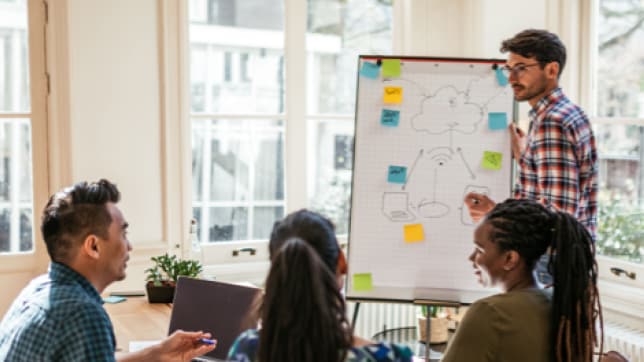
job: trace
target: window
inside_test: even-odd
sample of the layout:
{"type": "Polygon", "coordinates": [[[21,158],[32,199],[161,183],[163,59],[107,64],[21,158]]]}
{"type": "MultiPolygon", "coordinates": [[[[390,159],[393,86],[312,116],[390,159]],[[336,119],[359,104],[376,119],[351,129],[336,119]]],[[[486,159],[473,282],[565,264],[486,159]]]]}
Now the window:
{"type": "Polygon", "coordinates": [[[284,166],[284,62],[283,5],[281,0],[247,0],[241,1],[219,0],[191,1],[189,34],[190,44],[190,62],[193,196],[192,194],[193,217],[198,221],[198,236],[204,248],[228,242],[266,241],[274,222],[283,217],[285,211],[284,166]]]}
{"type": "Polygon", "coordinates": [[[306,78],[295,76],[285,60],[285,24],[290,24],[284,16],[283,0],[200,0],[191,0],[189,17],[191,138],[192,146],[193,217],[198,220],[200,240],[205,249],[237,243],[267,241],[273,223],[287,212],[286,201],[289,194],[286,183],[285,156],[285,136],[295,128],[304,129],[303,154],[307,155],[300,164],[293,164],[307,190],[301,203],[330,216],[337,224],[339,233],[347,233],[351,174],[354,107],[358,54],[390,54],[392,47],[392,3],[386,0],[309,0],[303,12],[289,10],[290,20],[307,18],[305,42],[301,47],[292,46],[289,52],[297,52],[306,64],[306,78]],[[306,119],[298,119],[285,108],[287,97],[290,102],[306,105],[306,119]],[[291,93],[286,86],[287,74],[297,79],[291,93]]]}
{"type": "Polygon", "coordinates": [[[32,116],[30,100],[29,75],[29,61],[27,11],[27,0],[0,2],[0,253],[9,253],[30,252],[34,249],[33,234],[33,199],[31,130],[32,116]]]}
{"type": "Polygon", "coordinates": [[[309,149],[309,204],[312,208],[331,218],[335,223],[338,234],[347,234],[349,218],[353,140],[355,94],[358,55],[363,54],[387,55],[392,51],[392,2],[380,0],[308,0],[308,16],[306,45],[308,60],[307,79],[308,107],[309,149]]]}
{"type": "Polygon", "coordinates": [[[596,100],[596,113],[599,118],[594,121],[600,159],[600,193],[599,226],[597,247],[599,254],[610,257],[644,265],[644,79],[644,50],[640,44],[644,44],[644,4],[639,1],[609,0],[600,0],[597,25],[596,100]]]}
{"type": "Polygon", "coordinates": [[[606,318],[621,323],[638,328],[642,324],[641,306],[644,302],[643,281],[644,265],[644,235],[643,230],[644,202],[644,55],[641,45],[644,40],[644,5],[640,1],[618,0],[595,0],[594,4],[594,32],[594,38],[590,41],[595,51],[593,75],[594,116],[592,122],[594,126],[600,161],[599,222],[597,246],[600,281],[599,285],[606,318]],[[625,273],[632,273],[637,276],[631,279],[625,273]]]}

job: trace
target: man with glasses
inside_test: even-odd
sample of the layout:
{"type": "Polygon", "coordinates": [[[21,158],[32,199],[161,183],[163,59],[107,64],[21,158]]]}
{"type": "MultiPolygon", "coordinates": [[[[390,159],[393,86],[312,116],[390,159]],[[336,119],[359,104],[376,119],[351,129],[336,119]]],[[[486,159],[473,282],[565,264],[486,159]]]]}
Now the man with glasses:
{"type": "MultiPolygon", "coordinates": [[[[594,238],[597,227],[598,162],[594,136],[588,118],[582,110],[565,96],[558,84],[566,59],[565,47],[557,35],[546,31],[529,29],[521,32],[512,38],[502,41],[500,51],[508,54],[506,65],[503,70],[508,78],[517,101],[527,101],[532,108],[529,113],[530,123],[527,135],[512,123],[509,128],[511,136],[513,154],[518,163],[518,177],[513,197],[537,200],[546,205],[572,214],[585,226],[594,238]]],[[[473,220],[478,220],[494,207],[495,202],[484,195],[470,193],[464,198],[473,220]]],[[[541,270],[539,274],[542,283],[549,284],[549,275],[541,270]]]]}

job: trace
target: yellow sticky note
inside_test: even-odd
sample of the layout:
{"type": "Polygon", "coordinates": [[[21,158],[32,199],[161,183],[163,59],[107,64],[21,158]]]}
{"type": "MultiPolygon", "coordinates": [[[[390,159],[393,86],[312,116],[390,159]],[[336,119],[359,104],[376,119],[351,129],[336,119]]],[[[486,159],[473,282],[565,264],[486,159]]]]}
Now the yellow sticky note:
{"type": "Polygon", "coordinates": [[[371,273],[361,273],[359,274],[353,274],[353,290],[356,291],[371,291],[373,288],[372,281],[372,277],[371,273]]]}
{"type": "Polygon", "coordinates": [[[384,87],[384,97],[383,99],[384,103],[397,104],[403,103],[402,102],[402,91],[403,91],[402,87],[384,87]]]}
{"type": "Polygon", "coordinates": [[[404,226],[404,240],[408,243],[422,241],[424,240],[424,232],[422,224],[409,224],[404,226]]]}
{"type": "Polygon", "coordinates": [[[492,170],[500,170],[502,166],[502,153],[489,151],[484,151],[481,167],[485,169],[492,170]]]}

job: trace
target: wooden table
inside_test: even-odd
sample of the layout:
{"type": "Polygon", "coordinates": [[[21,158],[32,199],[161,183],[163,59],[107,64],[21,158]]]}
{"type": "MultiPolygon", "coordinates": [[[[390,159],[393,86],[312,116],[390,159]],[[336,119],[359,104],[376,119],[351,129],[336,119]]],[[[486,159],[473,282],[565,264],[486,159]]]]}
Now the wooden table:
{"type": "Polygon", "coordinates": [[[116,341],[117,352],[129,352],[129,341],[156,340],[160,340],[166,337],[168,332],[171,310],[171,304],[149,304],[146,296],[141,297],[128,297],[126,301],[115,304],[104,303],[104,307],[111,319],[114,329],[116,341]]]}

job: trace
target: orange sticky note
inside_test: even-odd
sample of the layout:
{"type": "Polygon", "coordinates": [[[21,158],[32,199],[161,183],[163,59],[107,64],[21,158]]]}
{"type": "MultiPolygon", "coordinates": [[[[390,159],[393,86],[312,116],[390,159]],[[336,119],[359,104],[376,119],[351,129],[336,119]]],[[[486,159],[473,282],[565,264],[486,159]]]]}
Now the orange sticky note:
{"type": "Polygon", "coordinates": [[[409,243],[423,241],[424,239],[424,232],[422,224],[409,224],[404,226],[404,238],[405,242],[409,243]]]}
{"type": "Polygon", "coordinates": [[[403,90],[402,87],[384,87],[384,97],[383,99],[384,103],[394,104],[398,104],[402,103],[402,94],[403,90]]]}

